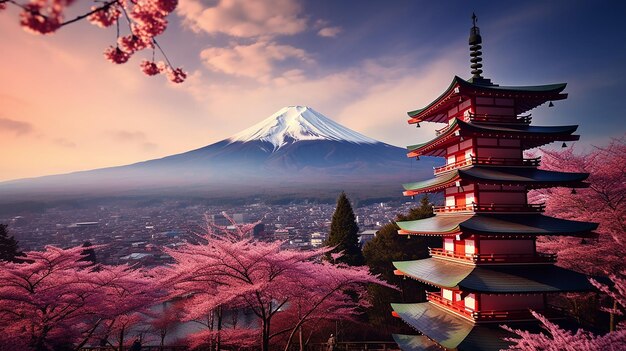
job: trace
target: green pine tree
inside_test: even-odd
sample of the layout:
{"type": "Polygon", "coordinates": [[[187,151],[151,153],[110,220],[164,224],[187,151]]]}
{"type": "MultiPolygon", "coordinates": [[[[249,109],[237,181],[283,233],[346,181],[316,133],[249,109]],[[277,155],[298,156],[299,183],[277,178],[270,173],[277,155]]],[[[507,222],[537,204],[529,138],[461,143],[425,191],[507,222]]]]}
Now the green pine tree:
{"type": "Polygon", "coordinates": [[[359,230],[353,210],[349,200],[343,191],[337,199],[337,206],[332,218],[330,232],[325,245],[335,247],[332,251],[334,253],[342,252],[344,255],[336,261],[353,266],[364,265],[364,260],[359,243],[358,234],[359,230]]]}
{"type": "MultiPolygon", "coordinates": [[[[414,236],[408,237],[397,233],[400,228],[393,221],[381,227],[373,239],[366,244],[363,250],[365,261],[372,273],[377,274],[388,282],[401,287],[400,291],[373,285],[368,288],[371,307],[369,307],[367,313],[370,324],[381,330],[390,333],[402,333],[407,331],[404,325],[398,322],[398,319],[391,316],[390,302],[419,302],[425,299],[425,285],[411,280],[405,280],[393,274],[395,268],[391,262],[427,258],[429,254],[428,247],[438,247],[442,245],[441,239],[437,237],[414,236]]],[[[423,196],[419,207],[411,208],[408,214],[398,214],[395,221],[403,221],[423,219],[434,216],[432,206],[427,196],[423,196]]]]}
{"type": "Polygon", "coordinates": [[[5,261],[19,263],[23,262],[23,260],[19,258],[26,256],[18,249],[18,241],[15,240],[13,236],[9,236],[7,228],[8,228],[8,225],[0,223],[0,261],[5,261]]]}

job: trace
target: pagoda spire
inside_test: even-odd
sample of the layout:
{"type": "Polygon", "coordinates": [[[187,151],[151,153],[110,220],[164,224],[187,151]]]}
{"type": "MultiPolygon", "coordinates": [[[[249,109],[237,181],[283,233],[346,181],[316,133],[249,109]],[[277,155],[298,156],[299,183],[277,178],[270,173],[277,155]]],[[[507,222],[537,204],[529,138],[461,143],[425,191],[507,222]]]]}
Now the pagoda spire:
{"type": "Polygon", "coordinates": [[[482,63],[482,38],[480,34],[480,29],[476,25],[478,19],[474,12],[472,16],[473,25],[470,30],[470,34],[468,42],[470,46],[470,57],[472,78],[469,80],[474,83],[490,85],[491,83],[489,79],[485,79],[482,75],[483,72],[482,67],[483,67],[482,63]]]}

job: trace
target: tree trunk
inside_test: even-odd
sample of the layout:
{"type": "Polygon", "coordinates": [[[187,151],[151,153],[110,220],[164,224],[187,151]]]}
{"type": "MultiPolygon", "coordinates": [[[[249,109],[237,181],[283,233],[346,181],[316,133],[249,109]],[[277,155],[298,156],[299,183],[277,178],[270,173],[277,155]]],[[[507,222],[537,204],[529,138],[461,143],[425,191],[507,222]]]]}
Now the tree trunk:
{"type": "Polygon", "coordinates": [[[268,319],[266,319],[262,321],[262,347],[261,351],[269,351],[269,342],[270,328],[270,324],[268,319]]]}
{"type": "Polygon", "coordinates": [[[613,299],[613,310],[610,314],[610,332],[614,332],[616,328],[616,320],[614,311],[618,308],[617,301],[616,299],[613,299]]]}
{"type": "Polygon", "coordinates": [[[221,351],[221,337],[222,323],[222,319],[223,309],[220,305],[217,309],[217,332],[216,349],[217,351],[221,351]]]}
{"type": "Polygon", "coordinates": [[[302,326],[300,326],[299,329],[299,344],[300,348],[299,349],[300,351],[304,351],[303,335],[302,326]]]}
{"type": "Polygon", "coordinates": [[[123,351],[124,339],[124,327],[122,327],[119,334],[119,338],[118,351],[123,351]]]}

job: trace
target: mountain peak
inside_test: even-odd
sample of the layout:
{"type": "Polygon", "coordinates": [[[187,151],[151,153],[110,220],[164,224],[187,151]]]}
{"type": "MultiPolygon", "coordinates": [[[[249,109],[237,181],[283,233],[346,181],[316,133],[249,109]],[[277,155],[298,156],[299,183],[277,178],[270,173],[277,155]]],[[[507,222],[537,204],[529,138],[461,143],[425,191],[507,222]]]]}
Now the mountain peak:
{"type": "Polygon", "coordinates": [[[263,121],[234,135],[228,139],[231,142],[246,142],[258,140],[272,143],[275,151],[288,143],[306,140],[326,140],[345,141],[353,143],[362,143],[373,144],[379,142],[345,127],[307,106],[294,105],[285,107],[281,109],[263,121]]]}

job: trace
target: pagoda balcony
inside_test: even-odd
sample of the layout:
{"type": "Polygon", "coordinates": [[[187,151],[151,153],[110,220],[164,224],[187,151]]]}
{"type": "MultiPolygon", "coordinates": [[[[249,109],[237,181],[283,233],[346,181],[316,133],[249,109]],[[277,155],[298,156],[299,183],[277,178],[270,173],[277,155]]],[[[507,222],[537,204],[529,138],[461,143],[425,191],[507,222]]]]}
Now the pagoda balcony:
{"type": "Polygon", "coordinates": [[[443,214],[464,212],[487,213],[542,213],[545,209],[545,203],[537,204],[481,204],[471,203],[473,204],[437,206],[433,206],[433,212],[436,214],[443,214]]]}
{"type": "Polygon", "coordinates": [[[441,214],[447,213],[468,212],[472,212],[473,210],[473,206],[474,205],[471,204],[467,205],[462,205],[440,206],[433,206],[433,212],[436,213],[443,213],[441,214]]]}
{"type": "Polygon", "coordinates": [[[460,260],[475,264],[511,263],[555,263],[557,259],[557,255],[555,254],[535,253],[529,254],[461,254],[451,251],[447,251],[441,248],[429,248],[429,252],[431,256],[436,257],[448,258],[460,260]]]}
{"type": "Polygon", "coordinates": [[[475,123],[501,124],[510,124],[529,125],[532,120],[531,114],[524,116],[499,115],[489,114],[475,114],[470,112],[468,115],[470,122],[475,123]]]}
{"type": "MultiPolygon", "coordinates": [[[[477,323],[486,322],[495,322],[523,320],[535,320],[529,309],[517,310],[488,310],[480,311],[468,310],[464,305],[450,301],[444,298],[438,292],[427,292],[428,301],[447,310],[449,310],[465,318],[477,323]]],[[[548,306],[548,308],[543,310],[536,310],[541,314],[550,319],[562,317],[559,309],[548,306]]]]}
{"type": "Polygon", "coordinates": [[[474,203],[471,205],[474,212],[479,213],[541,213],[545,211],[545,203],[535,204],[478,204],[474,203]]]}
{"type": "Polygon", "coordinates": [[[437,175],[461,168],[475,165],[488,166],[501,166],[524,167],[538,167],[540,164],[541,157],[531,158],[509,158],[487,157],[481,157],[471,156],[471,158],[464,159],[453,163],[434,168],[434,174],[437,175]]]}

